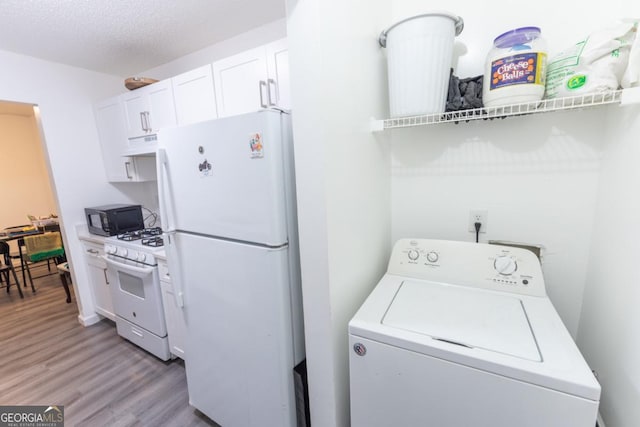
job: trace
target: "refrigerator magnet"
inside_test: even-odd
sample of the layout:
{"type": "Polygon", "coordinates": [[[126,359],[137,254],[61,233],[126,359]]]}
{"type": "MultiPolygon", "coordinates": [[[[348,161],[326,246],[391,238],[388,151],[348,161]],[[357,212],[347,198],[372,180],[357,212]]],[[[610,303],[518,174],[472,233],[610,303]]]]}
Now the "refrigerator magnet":
{"type": "Polygon", "coordinates": [[[251,158],[253,159],[260,158],[264,158],[262,138],[260,133],[252,133],[249,138],[249,146],[251,150],[251,158]]]}

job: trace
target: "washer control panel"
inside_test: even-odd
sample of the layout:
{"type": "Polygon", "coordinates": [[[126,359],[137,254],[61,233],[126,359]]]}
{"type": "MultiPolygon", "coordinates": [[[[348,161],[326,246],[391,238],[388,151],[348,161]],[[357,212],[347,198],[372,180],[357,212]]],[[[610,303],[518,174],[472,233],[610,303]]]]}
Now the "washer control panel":
{"type": "Polygon", "coordinates": [[[503,291],[536,296],[545,296],[546,292],[539,260],[535,254],[528,250],[515,247],[466,242],[424,239],[401,239],[395,244],[390,260],[387,273],[458,285],[503,291]]]}

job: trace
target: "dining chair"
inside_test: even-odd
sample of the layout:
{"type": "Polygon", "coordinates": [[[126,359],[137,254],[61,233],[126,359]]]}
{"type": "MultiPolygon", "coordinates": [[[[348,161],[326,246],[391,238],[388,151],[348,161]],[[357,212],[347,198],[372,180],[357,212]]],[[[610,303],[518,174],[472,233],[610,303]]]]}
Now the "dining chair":
{"type": "Polygon", "coordinates": [[[10,246],[5,241],[0,241],[0,277],[2,277],[6,283],[6,288],[8,294],[10,292],[11,280],[11,274],[13,277],[18,291],[21,298],[25,298],[24,297],[22,290],[10,256],[10,246]]]}
{"type": "Polygon", "coordinates": [[[17,247],[15,250],[11,250],[10,254],[10,258],[13,262],[14,268],[16,260],[22,274],[23,284],[26,288],[27,284],[26,281],[25,260],[24,255],[25,251],[24,246],[24,238],[19,239],[15,240],[17,247]]]}
{"type": "Polygon", "coordinates": [[[47,233],[28,236],[24,236],[25,250],[24,258],[26,259],[24,266],[26,269],[32,291],[35,292],[35,288],[33,282],[33,277],[31,271],[31,267],[36,264],[41,262],[53,260],[55,265],[62,263],[65,258],[65,253],[60,232],[45,232],[47,233]]]}
{"type": "MultiPolygon", "coordinates": [[[[23,283],[25,287],[27,286],[26,282],[26,278],[24,266],[24,262],[22,254],[24,253],[24,242],[23,238],[15,240],[16,243],[15,248],[11,247],[15,245],[10,244],[11,249],[10,256],[13,261],[19,261],[20,269],[22,273],[23,283]]],[[[5,230],[22,230],[32,226],[30,223],[21,225],[6,227],[5,230]]]]}

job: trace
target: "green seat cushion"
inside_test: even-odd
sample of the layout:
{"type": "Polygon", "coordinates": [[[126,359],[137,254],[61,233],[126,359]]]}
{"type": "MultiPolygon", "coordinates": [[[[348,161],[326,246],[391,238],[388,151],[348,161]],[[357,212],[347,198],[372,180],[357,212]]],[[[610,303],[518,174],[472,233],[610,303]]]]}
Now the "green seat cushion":
{"type": "Polygon", "coordinates": [[[57,248],[51,250],[34,253],[29,255],[30,262],[36,262],[50,258],[59,257],[64,255],[64,248],[57,248]]]}

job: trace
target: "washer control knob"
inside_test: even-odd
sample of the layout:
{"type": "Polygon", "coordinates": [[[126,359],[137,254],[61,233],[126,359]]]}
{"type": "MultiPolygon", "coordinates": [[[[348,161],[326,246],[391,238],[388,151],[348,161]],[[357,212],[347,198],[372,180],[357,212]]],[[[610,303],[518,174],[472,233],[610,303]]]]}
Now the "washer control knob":
{"type": "Polygon", "coordinates": [[[413,249],[412,249],[408,251],[408,257],[409,259],[414,261],[418,259],[419,257],[419,253],[417,250],[413,249]]]}
{"type": "Polygon", "coordinates": [[[502,275],[510,275],[517,270],[517,264],[515,260],[511,257],[506,255],[502,255],[495,258],[494,267],[497,272],[502,275]]]}
{"type": "Polygon", "coordinates": [[[432,251],[426,255],[428,261],[434,263],[438,261],[439,257],[439,256],[436,252],[432,251]]]}

